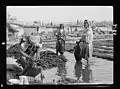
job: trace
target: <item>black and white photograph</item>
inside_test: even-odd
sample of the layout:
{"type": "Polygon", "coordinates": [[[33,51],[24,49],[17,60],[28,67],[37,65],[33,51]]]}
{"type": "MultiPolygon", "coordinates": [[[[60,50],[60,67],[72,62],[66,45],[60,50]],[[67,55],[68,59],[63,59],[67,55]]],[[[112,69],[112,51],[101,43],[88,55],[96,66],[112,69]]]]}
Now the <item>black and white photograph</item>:
{"type": "Polygon", "coordinates": [[[110,84],[114,84],[113,80],[114,80],[113,74],[114,69],[113,65],[114,53],[114,27],[116,26],[113,22],[113,6],[6,6],[6,71],[6,84],[9,85],[67,85],[87,85],[110,84]]]}

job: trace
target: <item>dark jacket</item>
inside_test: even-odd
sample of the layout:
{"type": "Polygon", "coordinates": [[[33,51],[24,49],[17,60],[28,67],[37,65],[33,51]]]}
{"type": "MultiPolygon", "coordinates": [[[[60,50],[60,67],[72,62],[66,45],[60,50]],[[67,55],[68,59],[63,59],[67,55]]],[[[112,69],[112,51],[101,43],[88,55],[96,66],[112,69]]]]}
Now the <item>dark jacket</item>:
{"type": "Polygon", "coordinates": [[[57,39],[63,38],[61,39],[66,40],[65,30],[63,28],[63,32],[61,32],[61,29],[58,29],[56,33],[57,39]]]}

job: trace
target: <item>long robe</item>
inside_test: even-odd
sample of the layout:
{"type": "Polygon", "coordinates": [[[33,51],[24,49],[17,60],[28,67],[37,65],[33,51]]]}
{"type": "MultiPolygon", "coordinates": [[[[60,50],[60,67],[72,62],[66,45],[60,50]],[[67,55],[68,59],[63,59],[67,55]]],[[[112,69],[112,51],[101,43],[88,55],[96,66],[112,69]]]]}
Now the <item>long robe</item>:
{"type": "Polygon", "coordinates": [[[87,42],[89,47],[89,58],[91,58],[93,53],[93,42],[92,44],[93,40],[93,32],[91,28],[90,27],[86,29],[89,29],[84,33],[88,35],[86,36],[82,35],[84,36],[82,36],[84,40],[85,37],[85,42],[87,42]]]}
{"type": "Polygon", "coordinates": [[[60,53],[64,53],[65,49],[65,42],[66,38],[64,29],[58,29],[56,33],[57,38],[56,45],[56,51],[57,49],[60,53]],[[60,39],[61,38],[63,39],[60,39]]]}

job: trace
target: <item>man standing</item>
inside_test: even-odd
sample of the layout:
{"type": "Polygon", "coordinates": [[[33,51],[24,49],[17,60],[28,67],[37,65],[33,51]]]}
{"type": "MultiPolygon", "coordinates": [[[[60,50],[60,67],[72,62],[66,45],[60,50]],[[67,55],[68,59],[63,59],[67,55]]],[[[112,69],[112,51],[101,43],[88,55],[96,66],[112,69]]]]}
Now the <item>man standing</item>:
{"type": "Polygon", "coordinates": [[[36,59],[40,59],[40,51],[42,47],[42,40],[40,34],[40,27],[37,27],[37,35],[35,36],[31,35],[30,38],[31,41],[33,42],[36,47],[37,45],[37,51],[34,58],[34,59],[38,58],[36,59]]]}
{"type": "Polygon", "coordinates": [[[89,25],[89,24],[88,20],[85,20],[84,23],[84,34],[82,34],[82,38],[81,41],[84,40],[88,45],[89,53],[89,57],[87,58],[92,58],[93,50],[93,42],[92,44],[93,40],[93,32],[89,25]]]}
{"type": "Polygon", "coordinates": [[[60,28],[57,30],[56,35],[57,39],[56,46],[56,54],[58,54],[58,50],[62,55],[64,53],[65,49],[65,42],[66,38],[65,34],[64,25],[62,24],[60,24],[60,28]]]}
{"type": "Polygon", "coordinates": [[[42,40],[40,34],[40,29],[39,27],[38,34],[37,40],[38,38],[38,40],[35,45],[39,47],[38,48],[36,55],[39,60],[40,58],[40,51],[42,47],[42,40]]]}
{"type": "Polygon", "coordinates": [[[57,38],[59,37],[63,39],[65,42],[66,38],[65,33],[64,26],[65,25],[61,24],[60,25],[59,29],[58,29],[56,34],[57,38]]]}

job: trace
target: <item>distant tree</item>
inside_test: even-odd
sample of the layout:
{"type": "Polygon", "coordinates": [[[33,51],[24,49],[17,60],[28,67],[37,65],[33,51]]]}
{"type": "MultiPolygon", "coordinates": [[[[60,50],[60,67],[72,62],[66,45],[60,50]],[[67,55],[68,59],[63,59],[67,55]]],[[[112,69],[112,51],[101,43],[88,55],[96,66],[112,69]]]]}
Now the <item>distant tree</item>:
{"type": "Polygon", "coordinates": [[[79,20],[77,18],[77,24],[79,24],[79,20]]]}
{"type": "Polygon", "coordinates": [[[79,29],[75,28],[75,32],[79,31],[77,30],[79,29]]]}
{"type": "Polygon", "coordinates": [[[91,25],[93,26],[93,25],[97,27],[111,27],[113,23],[112,21],[101,21],[97,22],[93,21],[95,22],[91,25]]]}
{"type": "Polygon", "coordinates": [[[79,22],[80,26],[83,26],[83,22],[80,20],[79,22]]]}
{"type": "Polygon", "coordinates": [[[43,27],[45,25],[43,21],[42,24],[43,27]]]}
{"type": "Polygon", "coordinates": [[[53,22],[51,22],[50,25],[53,26],[53,22]]]}
{"type": "Polygon", "coordinates": [[[91,21],[92,25],[95,21],[93,20],[91,21]]]}
{"type": "Polygon", "coordinates": [[[39,27],[35,28],[37,29],[37,32],[39,32],[39,27]]]}
{"type": "Polygon", "coordinates": [[[39,34],[45,34],[45,31],[43,31],[39,34]]]}
{"type": "Polygon", "coordinates": [[[41,21],[39,19],[38,23],[39,21],[39,26],[41,26],[41,21]]]}
{"type": "Polygon", "coordinates": [[[33,23],[38,24],[38,21],[33,21],[33,23]]]}

